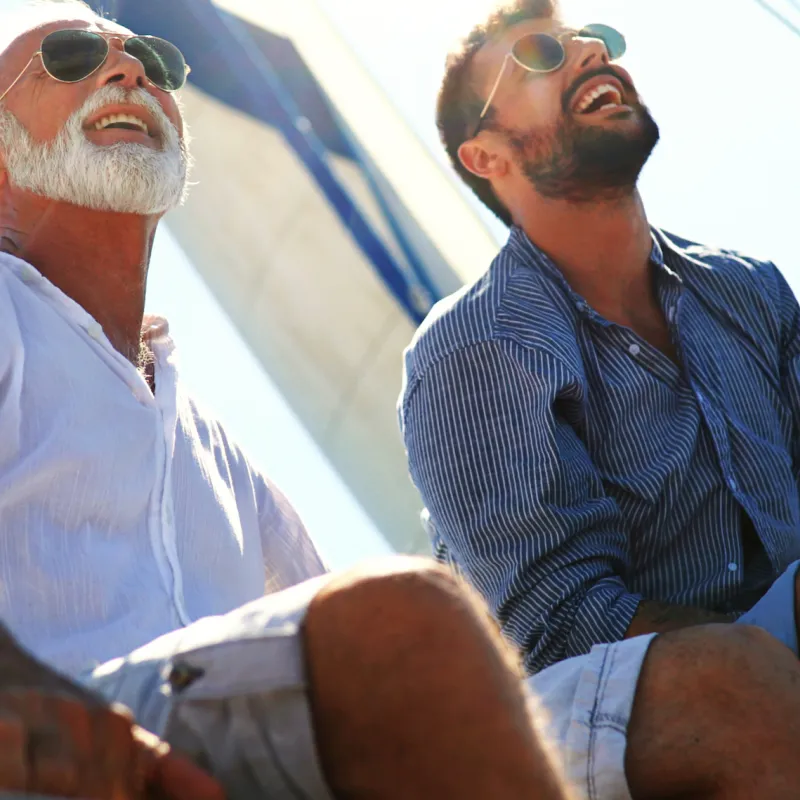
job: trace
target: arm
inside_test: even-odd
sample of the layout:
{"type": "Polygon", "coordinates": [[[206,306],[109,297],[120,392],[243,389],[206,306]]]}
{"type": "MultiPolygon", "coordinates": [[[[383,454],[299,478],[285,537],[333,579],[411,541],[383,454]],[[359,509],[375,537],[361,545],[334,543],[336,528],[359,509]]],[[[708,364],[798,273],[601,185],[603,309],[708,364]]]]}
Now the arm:
{"type": "Polygon", "coordinates": [[[796,475],[800,474],[800,308],[793,292],[776,267],[775,274],[778,285],[778,302],[775,304],[780,315],[781,330],[780,355],[780,368],[783,386],[793,418],[792,456],[793,466],[796,475]]]}
{"type": "Polygon", "coordinates": [[[616,502],[605,494],[601,480],[577,434],[556,409],[559,397],[572,388],[566,368],[553,357],[504,340],[478,344],[447,356],[409,384],[402,409],[404,433],[411,473],[429,511],[436,531],[469,581],[481,592],[509,638],[523,650],[527,669],[533,672],[565,658],[586,653],[596,644],[623,639],[643,598],[628,591],[622,579],[628,568],[628,544],[616,502]]]}

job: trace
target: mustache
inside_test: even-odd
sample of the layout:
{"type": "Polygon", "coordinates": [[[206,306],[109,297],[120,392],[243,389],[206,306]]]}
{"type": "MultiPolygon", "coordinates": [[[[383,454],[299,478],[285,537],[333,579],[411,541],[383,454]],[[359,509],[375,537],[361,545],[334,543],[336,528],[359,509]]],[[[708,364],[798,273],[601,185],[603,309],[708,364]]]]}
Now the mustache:
{"type": "Polygon", "coordinates": [[[154,117],[162,135],[170,131],[177,137],[178,133],[177,129],[168,117],[157,100],[142,88],[127,89],[111,84],[96,90],[85,102],[82,107],[75,111],[69,121],[76,125],[81,125],[92,115],[104,107],[115,103],[137,105],[147,108],[154,117]]]}
{"type": "Polygon", "coordinates": [[[581,75],[579,79],[565,92],[562,103],[564,113],[568,112],[571,104],[577,94],[586,83],[595,78],[602,76],[609,76],[614,78],[621,83],[624,89],[629,92],[636,94],[636,90],[632,83],[613,67],[609,65],[592,70],[581,75]]]}

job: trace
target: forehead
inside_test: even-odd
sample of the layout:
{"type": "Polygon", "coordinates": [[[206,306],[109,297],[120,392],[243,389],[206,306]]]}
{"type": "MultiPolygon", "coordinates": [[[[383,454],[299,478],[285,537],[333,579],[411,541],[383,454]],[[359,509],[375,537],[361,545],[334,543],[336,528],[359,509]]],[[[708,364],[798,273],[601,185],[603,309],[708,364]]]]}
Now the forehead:
{"type": "Polygon", "coordinates": [[[533,33],[546,33],[557,36],[568,29],[562,20],[558,18],[546,18],[524,21],[510,27],[490,39],[476,54],[473,61],[472,77],[476,88],[483,90],[490,89],[503,62],[515,42],[523,36],[533,33]]]}
{"type": "Polygon", "coordinates": [[[54,31],[69,29],[89,30],[94,32],[118,34],[126,36],[132,35],[129,30],[109,20],[97,18],[91,21],[84,19],[67,19],[48,22],[32,28],[24,32],[14,39],[8,47],[0,53],[0,74],[22,69],[33,54],[39,50],[43,38],[54,31]]]}

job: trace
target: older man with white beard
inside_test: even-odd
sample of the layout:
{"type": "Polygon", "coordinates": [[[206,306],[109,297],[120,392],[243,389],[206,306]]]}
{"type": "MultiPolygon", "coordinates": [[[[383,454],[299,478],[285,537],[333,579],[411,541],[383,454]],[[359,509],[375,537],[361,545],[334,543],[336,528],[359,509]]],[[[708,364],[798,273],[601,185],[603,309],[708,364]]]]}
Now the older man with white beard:
{"type": "Polygon", "coordinates": [[[86,797],[218,797],[220,786],[188,763],[169,757],[121,714],[103,709],[112,700],[131,707],[138,722],[215,775],[230,798],[429,797],[504,798],[561,796],[533,729],[517,666],[476,603],[443,572],[426,562],[399,560],[329,577],[292,507],[181,388],[166,321],[143,317],[145,283],[156,224],[185,192],[188,158],[182,117],[172,92],[184,84],[187,69],[179,51],[166,41],[136,36],[73,2],[43,5],[19,24],[0,57],[0,615],[9,631],[0,630],[0,789],[86,797]]]}

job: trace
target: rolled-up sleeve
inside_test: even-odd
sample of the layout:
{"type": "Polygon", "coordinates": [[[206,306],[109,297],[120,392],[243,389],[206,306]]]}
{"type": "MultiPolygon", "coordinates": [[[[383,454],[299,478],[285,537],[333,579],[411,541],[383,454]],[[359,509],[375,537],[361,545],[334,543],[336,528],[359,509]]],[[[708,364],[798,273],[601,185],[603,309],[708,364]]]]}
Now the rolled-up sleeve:
{"type": "Polygon", "coordinates": [[[560,660],[588,652],[595,644],[621,640],[625,635],[642,598],[626,589],[627,543],[616,502],[604,493],[602,482],[579,436],[558,411],[565,397],[578,391],[574,378],[556,357],[506,340],[491,340],[459,349],[409,377],[400,411],[411,475],[427,507],[434,529],[457,567],[488,602],[508,638],[522,649],[527,670],[533,673],[560,660]]]}

